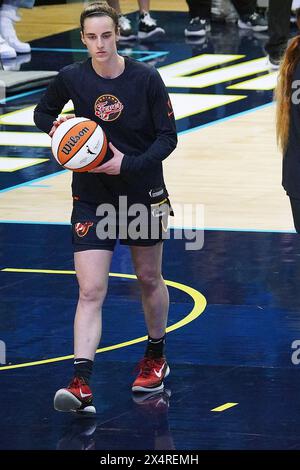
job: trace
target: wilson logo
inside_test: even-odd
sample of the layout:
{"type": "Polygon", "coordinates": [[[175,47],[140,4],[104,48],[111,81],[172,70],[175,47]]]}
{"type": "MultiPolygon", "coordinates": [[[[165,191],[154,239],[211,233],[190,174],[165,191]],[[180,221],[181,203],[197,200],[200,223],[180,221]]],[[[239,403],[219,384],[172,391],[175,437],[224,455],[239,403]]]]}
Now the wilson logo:
{"type": "Polygon", "coordinates": [[[77,135],[73,136],[70,137],[70,138],[62,148],[61,150],[65,155],[69,155],[72,150],[73,147],[79,142],[81,138],[89,132],[89,128],[88,127],[84,127],[77,135]]]}

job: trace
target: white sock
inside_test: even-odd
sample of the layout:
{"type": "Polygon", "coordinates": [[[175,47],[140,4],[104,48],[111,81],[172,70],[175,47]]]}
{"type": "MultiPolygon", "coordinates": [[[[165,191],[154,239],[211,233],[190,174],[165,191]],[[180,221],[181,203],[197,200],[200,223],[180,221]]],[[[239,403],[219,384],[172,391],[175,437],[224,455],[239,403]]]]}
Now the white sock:
{"type": "Polygon", "coordinates": [[[19,21],[20,19],[20,18],[17,13],[18,7],[13,5],[4,3],[1,7],[0,10],[0,14],[8,17],[14,21],[19,21]]]}

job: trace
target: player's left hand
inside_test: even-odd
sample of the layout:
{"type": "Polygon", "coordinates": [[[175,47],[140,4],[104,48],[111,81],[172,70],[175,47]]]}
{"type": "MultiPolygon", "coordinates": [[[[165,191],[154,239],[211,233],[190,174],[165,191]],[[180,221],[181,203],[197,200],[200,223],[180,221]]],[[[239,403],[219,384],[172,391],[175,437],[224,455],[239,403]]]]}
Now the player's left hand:
{"type": "Polygon", "coordinates": [[[89,171],[91,173],[105,173],[111,175],[119,175],[122,162],[124,155],[121,151],[119,151],[110,141],[109,146],[113,153],[113,157],[107,162],[89,171]]]}

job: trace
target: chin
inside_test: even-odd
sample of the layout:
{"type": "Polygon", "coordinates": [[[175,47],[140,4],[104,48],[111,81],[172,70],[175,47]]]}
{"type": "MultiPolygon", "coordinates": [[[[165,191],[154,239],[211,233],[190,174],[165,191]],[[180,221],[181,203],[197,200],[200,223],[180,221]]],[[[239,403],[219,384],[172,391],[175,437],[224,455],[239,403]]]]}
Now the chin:
{"type": "Polygon", "coordinates": [[[100,55],[96,55],[93,57],[97,60],[99,60],[103,61],[108,59],[109,57],[109,55],[107,54],[103,55],[104,56],[100,55]]]}

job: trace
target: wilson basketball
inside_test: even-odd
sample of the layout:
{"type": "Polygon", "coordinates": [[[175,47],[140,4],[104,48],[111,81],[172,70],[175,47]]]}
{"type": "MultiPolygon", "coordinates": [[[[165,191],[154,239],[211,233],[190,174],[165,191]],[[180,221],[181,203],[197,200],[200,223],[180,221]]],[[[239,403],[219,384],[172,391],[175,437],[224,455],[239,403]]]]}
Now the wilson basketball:
{"type": "Polygon", "coordinates": [[[75,117],[67,120],[59,125],[52,138],[52,153],[60,165],[67,169],[77,172],[86,172],[100,165],[109,154],[107,140],[105,133],[97,123],[84,117],[75,117]]]}

